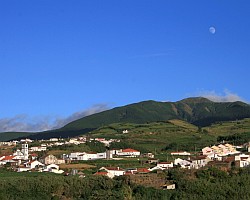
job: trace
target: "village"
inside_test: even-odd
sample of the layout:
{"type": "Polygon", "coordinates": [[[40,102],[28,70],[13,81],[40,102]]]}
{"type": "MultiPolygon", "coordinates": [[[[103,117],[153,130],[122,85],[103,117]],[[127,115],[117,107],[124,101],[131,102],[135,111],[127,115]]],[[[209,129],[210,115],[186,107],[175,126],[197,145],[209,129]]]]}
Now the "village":
{"type": "MultiPolygon", "coordinates": [[[[53,173],[65,175],[77,175],[80,177],[85,177],[84,171],[72,168],[66,169],[73,163],[75,164],[83,162],[87,163],[91,161],[103,160],[112,161],[112,163],[118,163],[117,165],[107,165],[99,167],[92,175],[97,175],[106,176],[110,178],[126,175],[132,177],[135,181],[140,182],[141,179],[148,180],[152,186],[152,179],[149,178],[148,174],[157,173],[174,168],[180,168],[188,170],[204,168],[205,167],[217,167],[223,170],[228,170],[234,167],[245,167],[250,165],[250,146],[249,144],[242,146],[234,146],[230,144],[221,144],[208,147],[204,147],[201,151],[196,154],[184,151],[173,152],[169,152],[171,159],[165,160],[158,159],[152,152],[142,153],[138,150],[130,148],[122,149],[110,149],[109,147],[112,142],[120,142],[120,140],[114,139],[107,140],[104,138],[89,138],[81,136],[82,137],[71,138],[67,140],[64,139],[54,138],[47,140],[34,141],[29,139],[23,139],[19,141],[3,142],[0,143],[0,148],[10,147],[16,150],[11,154],[0,155],[0,165],[18,173],[25,172],[30,172],[53,173]],[[78,145],[86,143],[87,139],[91,142],[98,142],[102,143],[107,147],[105,152],[83,152],[77,151],[56,156],[46,152],[52,147],[66,145],[78,145]],[[133,161],[137,163],[136,166],[131,166],[127,168],[119,166],[119,162],[121,160],[125,162],[133,161]],[[43,152],[42,156],[37,155],[41,152],[43,152]],[[34,146],[34,144],[41,144],[38,146],[34,146]],[[19,150],[16,146],[22,147],[19,150]],[[64,168],[60,169],[63,164],[64,168]]],[[[167,185],[167,189],[173,189],[176,187],[172,184],[167,185]]],[[[164,181],[160,184],[164,185],[164,181]]]]}

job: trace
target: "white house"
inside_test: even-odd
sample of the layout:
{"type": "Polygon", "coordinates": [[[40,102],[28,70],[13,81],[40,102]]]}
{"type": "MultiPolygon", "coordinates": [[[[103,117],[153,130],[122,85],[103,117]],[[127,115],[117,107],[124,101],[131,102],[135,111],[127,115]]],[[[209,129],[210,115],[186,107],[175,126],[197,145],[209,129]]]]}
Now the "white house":
{"type": "Polygon", "coordinates": [[[72,144],[77,145],[82,144],[75,138],[73,138],[69,140],[69,143],[72,144]]]}
{"type": "Polygon", "coordinates": [[[45,165],[52,164],[56,164],[57,162],[57,158],[53,155],[49,155],[44,157],[41,159],[41,162],[45,164],[45,165]]]}
{"type": "Polygon", "coordinates": [[[26,167],[30,168],[31,169],[35,169],[35,168],[44,166],[45,165],[40,162],[36,160],[34,161],[33,161],[26,163],[26,167]]]}
{"type": "Polygon", "coordinates": [[[116,155],[120,156],[131,157],[139,157],[140,155],[140,151],[129,148],[127,149],[123,149],[119,151],[116,151],[116,155]]]}
{"type": "Polygon", "coordinates": [[[127,130],[123,130],[122,133],[125,134],[129,133],[129,131],[127,130]]]}
{"type": "Polygon", "coordinates": [[[4,165],[8,163],[13,163],[18,162],[14,160],[15,158],[15,156],[11,156],[13,155],[9,156],[2,156],[0,159],[0,165],[4,165]]]}
{"type": "Polygon", "coordinates": [[[19,169],[18,167],[17,172],[21,172],[30,171],[31,169],[31,168],[23,166],[19,166],[19,169]]]}
{"type": "Polygon", "coordinates": [[[196,169],[198,169],[205,166],[210,160],[211,159],[207,158],[207,156],[198,156],[193,158],[192,157],[190,167],[196,169]]]}
{"type": "Polygon", "coordinates": [[[39,160],[46,165],[51,164],[64,164],[65,162],[65,160],[63,159],[58,159],[53,155],[48,155],[43,157],[39,160]]]}
{"type": "Polygon", "coordinates": [[[181,152],[171,152],[171,155],[175,155],[184,156],[188,156],[192,155],[188,152],[185,151],[181,152]]]}
{"type": "Polygon", "coordinates": [[[222,161],[224,156],[220,155],[222,154],[213,153],[209,153],[211,154],[207,154],[207,158],[210,158],[208,159],[213,160],[222,161]]]}
{"type": "Polygon", "coordinates": [[[206,147],[202,149],[202,154],[204,155],[208,155],[212,153],[213,153],[213,149],[209,147],[206,147]]]}
{"type": "Polygon", "coordinates": [[[240,155],[235,156],[235,161],[238,161],[240,163],[240,167],[245,167],[249,165],[250,165],[250,159],[249,155],[244,154],[240,154],[240,155]]]}
{"type": "Polygon", "coordinates": [[[65,144],[64,142],[57,142],[53,143],[53,146],[61,146],[65,144]]]}
{"type": "Polygon", "coordinates": [[[176,189],[175,188],[175,184],[173,183],[168,183],[170,184],[165,184],[163,187],[163,189],[172,190],[176,189]]]}
{"type": "Polygon", "coordinates": [[[30,143],[34,141],[32,140],[27,138],[25,139],[21,139],[20,142],[23,143],[30,143]]]}
{"type": "Polygon", "coordinates": [[[42,167],[45,165],[40,162],[36,160],[35,161],[31,161],[27,163],[25,163],[25,166],[21,166],[16,170],[19,172],[29,171],[33,169],[38,169],[36,170],[42,171],[42,167]]]}
{"type": "Polygon", "coordinates": [[[178,158],[174,160],[174,165],[179,165],[182,167],[180,168],[185,168],[189,169],[190,167],[191,161],[190,161],[183,159],[178,158]]]}
{"type": "Polygon", "coordinates": [[[30,150],[32,152],[37,152],[46,151],[47,149],[47,145],[45,144],[41,144],[41,146],[39,146],[31,147],[30,150]]]}
{"type": "Polygon", "coordinates": [[[104,153],[97,153],[96,155],[96,159],[105,159],[106,157],[106,152],[102,152],[104,153]]]}
{"type": "Polygon", "coordinates": [[[56,142],[60,140],[57,138],[50,138],[49,141],[54,142],[56,142]]]}
{"type": "Polygon", "coordinates": [[[82,157],[83,159],[84,160],[94,160],[98,159],[97,153],[84,153],[86,154],[79,155],[79,161],[82,157]]]}
{"type": "Polygon", "coordinates": [[[236,150],[236,147],[230,144],[220,144],[217,146],[213,146],[210,148],[211,147],[206,147],[202,149],[203,155],[210,155],[212,153],[218,154],[220,156],[224,156],[240,153],[240,152],[236,150]]]}
{"type": "Polygon", "coordinates": [[[45,166],[43,170],[43,172],[50,172],[58,174],[62,174],[64,171],[63,170],[59,170],[59,166],[55,164],[52,164],[45,166]]]}
{"type": "Polygon", "coordinates": [[[18,148],[17,151],[13,153],[13,157],[14,155],[16,159],[23,160],[24,159],[24,155],[18,148]]]}
{"type": "Polygon", "coordinates": [[[173,168],[173,162],[159,162],[157,165],[157,167],[159,167],[167,169],[169,168],[173,168]]]}
{"type": "Polygon", "coordinates": [[[102,167],[98,170],[104,170],[113,175],[114,176],[121,176],[125,174],[125,170],[121,168],[117,167],[102,167]]]}
{"type": "Polygon", "coordinates": [[[100,153],[94,153],[78,152],[73,152],[75,153],[71,153],[69,156],[70,159],[73,160],[89,160],[104,159],[106,158],[106,152],[100,153]]]}
{"type": "Polygon", "coordinates": [[[85,154],[85,152],[74,152],[69,154],[69,159],[72,160],[77,160],[77,157],[82,154],[85,154]]]}

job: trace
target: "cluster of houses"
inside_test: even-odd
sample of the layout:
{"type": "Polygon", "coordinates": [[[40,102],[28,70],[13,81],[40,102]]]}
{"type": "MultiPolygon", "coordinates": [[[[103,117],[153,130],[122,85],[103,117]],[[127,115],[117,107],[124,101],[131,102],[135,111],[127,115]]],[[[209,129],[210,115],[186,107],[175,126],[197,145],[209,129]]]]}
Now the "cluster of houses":
{"type": "MultiPolygon", "coordinates": [[[[34,142],[28,138],[20,141],[2,142],[1,145],[15,145],[22,142],[22,146],[21,150],[17,149],[13,154],[0,156],[0,165],[5,165],[8,163],[14,169],[19,172],[28,171],[51,172],[60,174],[65,172],[58,167],[62,164],[74,161],[84,161],[102,159],[120,159],[128,157],[130,158],[139,157],[148,157],[148,162],[151,167],[146,168],[124,169],[117,167],[103,167],[94,175],[104,175],[110,177],[132,174],[146,174],[156,170],[160,171],[176,167],[188,169],[197,169],[211,165],[220,165],[224,163],[227,166],[234,164],[235,166],[242,167],[250,166],[250,156],[247,154],[243,154],[234,146],[230,144],[220,144],[216,146],[208,147],[203,148],[199,155],[191,155],[191,153],[185,151],[181,152],[172,152],[171,155],[175,158],[170,161],[161,162],[157,159],[154,159],[154,156],[151,152],[146,155],[142,155],[140,151],[131,148],[123,149],[115,149],[107,150],[104,152],[99,153],[91,152],[73,152],[67,155],[63,154],[60,159],[52,155],[47,155],[38,159],[36,152],[42,151],[46,151],[48,147],[72,144],[77,145],[87,142],[87,137],[80,137],[67,140],[55,138],[45,141],[46,140],[39,141],[42,145],[29,148],[29,143],[34,142]]],[[[103,143],[107,146],[109,146],[111,142],[119,142],[119,140],[99,138],[92,139],[88,138],[89,141],[98,141],[103,143]]],[[[250,146],[248,150],[250,153],[250,146]]]]}
{"type": "MultiPolygon", "coordinates": [[[[43,148],[42,151],[46,151],[47,146],[42,144],[40,147],[33,147],[29,148],[29,143],[33,142],[29,140],[25,140],[20,151],[18,148],[13,154],[9,155],[4,155],[0,156],[0,165],[5,165],[8,163],[12,168],[18,172],[29,171],[47,172],[51,172],[60,174],[65,171],[59,169],[59,165],[68,162],[74,161],[78,161],[102,159],[113,159],[113,157],[139,157],[141,152],[133,149],[126,149],[108,150],[105,152],[100,153],[90,152],[73,152],[67,155],[65,154],[62,155],[62,158],[58,158],[53,155],[47,155],[43,157],[38,159],[38,155],[33,151],[37,152],[41,151],[41,148],[43,148]]],[[[53,142],[59,142],[54,140],[53,142]]]]}
{"type": "MultiPolygon", "coordinates": [[[[216,165],[221,166],[223,165],[229,168],[234,164],[236,166],[241,167],[245,167],[250,165],[250,159],[249,155],[244,154],[239,151],[238,151],[236,147],[230,144],[218,144],[220,145],[210,147],[206,147],[202,149],[201,155],[195,156],[189,156],[192,154],[185,152],[175,153],[171,153],[171,155],[185,155],[189,157],[187,159],[179,158],[175,159],[173,164],[182,168],[191,169],[198,169],[203,167],[207,165],[211,166],[215,166],[216,165]]],[[[248,152],[250,152],[250,148],[248,148],[248,152]]]]}
{"type": "Polygon", "coordinates": [[[127,149],[107,150],[106,152],[99,153],[91,152],[90,153],[84,152],[78,152],[70,153],[69,155],[65,155],[64,153],[63,158],[66,159],[75,161],[88,160],[105,159],[112,159],[115,157],[139,157],[141,153],[140,152],[140,151],[129,148],[127,149]]]}
{"type": "MultiPolygon", "coordinates": [[[[207,147],[203,148],[200,155],[193,156],[188,152],[172,152],[171,155],[177,157],[173,161],[167,162],[161,162],[157,159],[148,159],[148,163],[154,166],[147,168],[124,169],[117,167],[104,167],[100,168],[98,172],[94,175],[103,175],[107,176],[111,178],[115,176],[125,175],[138,174],[146,174],[156,170],[160,171],[176,167],[187,169],[198,169],[206,166],[221,165],[230,168],[233,164],[238,167],[243,167],[250,166],[250,155],[241,153],[241,152],[236,150],[236,147],[230,144],[223,145],[221,144],[217,146],[207,147]]],[[[248,148],[248,152],[250,152],[250,148],[248,148]]]]}
{"type": "Polygon", "coordinates": [[[9,164],[11,168],[17,171],[18,172],[29,171],[50,172],[61,174],[65,171],[59,169],[59,164],[65,163],[65,160],[54,157],[54,161],[52,158],[51,160],[51,155],[45,157],[40,159],[40,160],[41,161],[37,160],[38,156],[36,153],[29,153],[28,143],[24,143],[22,144],[22,148],[21,150],[17,149],[12,155],[4,155],[0,156],[0,165],[5,165],[9,164]]]}
{"type": "MultiPolygon", "coordinates": [[[[30,148],[29,151],[33,152],[40,151],[46,151],[48,147],[58,146],[67,145],[78,145],[86,143],[88,141],[97,141],[102,143],[106,146],[111,146],[109,145],[113,142],[120,142],[120,140],[116,139],[111,139],[107,140],[104,138],[89,138],[81,136],[74,138],[67,139],[69,140],[58,138],[51,138],[48,140],[38,140],[37,142],[41,144],[40,146],[35,146],[30,148]]],[[[28,139],[21,139],[20,141],[16,140],[7,142],[0,142],[0,146],[15,146],[20,143],[27,143],[29,144],[35,141],[30,139],[26,138],[28,139]]]]}
{"type": "MultiPolygon", "coordinates": [[[[193,157],[187,159],[177,158],[172,162],[160,162],[157,160],[150,160],[147,162],[151,163],[155,163],[155,166],[148,168],[141,168],[127,169],[123,169],[119,167],[101,167],[98,172],[95,173],[95,175],[104,175],[109,177],[112,178],[115,176],[127,175],[138,174],[146,174],[156,170],[159,171],[163,171],[171,168],[178,167],[188,169],[198,169],[204,167],[213,161],[206,156],[202,155],[201,156],[197,156],[193,157]]],[[[245,154],[240,154],[233,157],[228,158],[223,161],[219,161],[222,163],[223,162],[227,163],[232,162],[238,163],[238,167],[245,167],[250,165],[250,156],[245,154]]]]}
{"type": "Polygon", "coordinates": [[[151,163],[156,162],[156,166],[149,168],[142,167],[138,168],[131,168],[125,169],[118,167],[101,167],[98,172],[97,172],[93,175],[104,175],[109,177],[112,178],[116,176],[129,175],[142,174],[146,174],[151,172],[155,170],[165,170],[174,167],[173,162],[159,162],[159,160],[155,159],[156,160],[151,160],[150,159],[151,163]]]}
{"type": "Polygon", "coordinates": [[[232,155],[240,153],[240,151],[237,151],[235,146],[234,146],[230,144],[219,144],[218,146],[206,147],[202,149],[202,154],[205,155],[209,156],[210,158],[219,159],[217,160],[222,160],[222,157],[230,155],[232,155]]]}

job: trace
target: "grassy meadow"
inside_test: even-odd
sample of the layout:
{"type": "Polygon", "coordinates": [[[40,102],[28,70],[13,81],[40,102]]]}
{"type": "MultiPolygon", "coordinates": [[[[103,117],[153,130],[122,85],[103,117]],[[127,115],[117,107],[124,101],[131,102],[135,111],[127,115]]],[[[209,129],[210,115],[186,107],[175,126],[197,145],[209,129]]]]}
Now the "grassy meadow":
{"type": "Polygon", "coordinates": [[[245,119],[241,120],[216,123],[206,127],[200,128],[189,123],[184,121],[178,120],[171,120],[164,122],[156,122],[143,124],[121,123],[117,123],[102,127],[90,133],[94,137],[99,137],[121,139],[122,142],[128,144],[128,146],[136,148],[144,152],[156,152],[160,154],[163,150],[180,151],[185,150],[193,152],[200,150],[202,147],[216,144],[218,136],[229,136],[235,134],[250,133],[250,119],[245,119]],[[123,130],[128,130],[128,133],[123,133],[123,130]]]}

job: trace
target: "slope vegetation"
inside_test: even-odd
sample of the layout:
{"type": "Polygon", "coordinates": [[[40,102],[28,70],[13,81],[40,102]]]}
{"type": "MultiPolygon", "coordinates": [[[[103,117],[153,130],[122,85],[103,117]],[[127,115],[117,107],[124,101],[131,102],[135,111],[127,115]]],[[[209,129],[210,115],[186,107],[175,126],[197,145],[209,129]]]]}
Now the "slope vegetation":
{"type": "MultiPolygon", "coordinates": [[[[111,109],[79,119],[68,124],[60,129],[38,133],[30,133],[32,139],[46,139],[52,137],[69,137],[84,134],[95,129],[114,123],[128,123],[141,124],[155,122],[162,122],[170,120],[180,120],[185,121],[199,127],[205,127],[217,122],[239,120],[246,118],[250,118],[250,105],[242,102],[217,103],[201,97],[189,98],[176,102],[167,102],[145,101],[111,109]]],[[[4,138],[13,139],[19,137],[14,137],[14,135],[18,135],[20,137],[26,137],[30,134],[24,133],[12,133],[13,137],[9,137],[2,133],[0,135],[0,140],[4,138]]]]}

